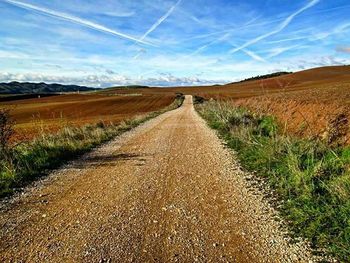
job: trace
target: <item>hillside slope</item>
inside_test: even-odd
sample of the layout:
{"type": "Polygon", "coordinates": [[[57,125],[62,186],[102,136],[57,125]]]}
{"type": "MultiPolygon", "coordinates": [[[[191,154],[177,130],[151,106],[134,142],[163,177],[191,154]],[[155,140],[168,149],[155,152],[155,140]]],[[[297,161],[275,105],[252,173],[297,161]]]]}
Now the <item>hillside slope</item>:
{"type": "Polygon", "coordinates": [[[281,93],[304,90],[327,88],[334,87],[334,85],[341,85],[346,86],[350,85],[350,66],[331,66],[327,67],[316,68],[265,79],[251,80],[242,82],[230,83],[225,85],[203,86],[178,87],[164,88],[157,87],[125,89],[117,87],[99,91],[105,94],[126,94],[130,93],[151,94],[173,94],[177,92],[186,94],[203,96],[209,98],[219,98],[240,99],[250,97],[254,97],[262,95],[267,95],[273,93],[281,93]]]}

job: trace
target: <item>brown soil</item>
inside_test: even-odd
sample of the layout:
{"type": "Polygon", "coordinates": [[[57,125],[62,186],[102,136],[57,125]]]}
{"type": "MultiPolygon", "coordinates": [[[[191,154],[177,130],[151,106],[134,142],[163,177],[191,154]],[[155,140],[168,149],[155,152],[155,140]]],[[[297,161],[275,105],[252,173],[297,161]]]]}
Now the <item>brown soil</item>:
{"type": "Polygon", "coordinates": [[[259,190],[254,188],[248,181],[249,176],[241,171],[230,152],[223,147],[213,131],[209,129],[193,108],[191,97],[187,96],[184,104],[181,108],[164,114],[158,117],[53,174],[41,184],[28,190],[25,194],[4,205],[0,215],[0,261],[5,262],[206,262],[313,262],[313,258],[303,243],[290,244],[284,233],[283,223],[274,219],[278,214],[267,203],[259,190]]]}
{"type": "Polygon", "coordinates": [[[163,96],[156,95],[136,96],[132,95],[126,96],[108,96],[92,94],[81,95],[75,94],[70,95],[64,95],[51,97],[19,100],[0,103],[0,107],[6,107],[11,109],[11,114],[16,124],[17,138],[31,138],[43,132],[54,132],[67,125],[82,125],[90,123],[96,123],[100,121],[118,123],[126,119],[129,119],[137,115],[141,115],[164,108],[172,103],[175,97],[171,94],[163,96]]]}

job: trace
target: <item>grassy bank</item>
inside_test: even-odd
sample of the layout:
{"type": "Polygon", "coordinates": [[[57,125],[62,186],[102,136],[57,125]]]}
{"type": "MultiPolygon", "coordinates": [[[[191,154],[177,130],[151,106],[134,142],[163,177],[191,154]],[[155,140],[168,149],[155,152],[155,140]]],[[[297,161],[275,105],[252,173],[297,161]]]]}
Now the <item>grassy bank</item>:
{"type": "Polygon", "coordinates": [[[152,118],[153,118],[167,111],[180,107],[184,99],[183,95],[178,95],[175,101],[169,106],[161,111],[153,112],[145,116],[126,121],[118,125],[106,124],[102,122],[81,127],[66,127],[56,134],[43,134],[33,141],[20,143],[16,145],[10,144],[10,138],[13,134],[11,128],[11,124],[6,112],[2,111],[0,117],[0,196],[4,196],[10,194],[17,188],[22,187],[37,178],[48,173],[51,170],[76,157],[76,156],[86,152],[103,143],[110,140],[124,132],[129,130],[152,118]]]}
{"type": "Polygon", "coordinates": [[[236,108],[231,104],[212,101],[195,105],[196,109],[212,128],[216,129],[230,147],[236,151],[243,167],[250,171],[254,171],[256,175],[264,178],[275,191],[281,202],[280,211],[290,224],[294,233],[307,238],[315,247],[325,249],[339,260],[348,262],[350,258],[350,147],[330,146],[325,141],[295,138],[285,134],[273,117],[257,115],[242,108],[236,108]]]}

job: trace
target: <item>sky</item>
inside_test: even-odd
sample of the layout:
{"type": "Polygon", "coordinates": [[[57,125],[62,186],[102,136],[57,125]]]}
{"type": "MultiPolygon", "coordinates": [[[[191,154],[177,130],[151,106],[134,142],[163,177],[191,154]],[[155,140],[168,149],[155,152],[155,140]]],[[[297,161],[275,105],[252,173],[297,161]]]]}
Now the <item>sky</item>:
{"type": "Polygon", "coordinates": [[[141,85],[162,86],[220,84],[240,80],[248,77],[280,71],[297,71],[320,66],[350,64],[350,4],[348,0],[170,0],[0,0],[0,82],[25,81],[84,85],[94,87],[105,87],[119,85],[141,85]]]}

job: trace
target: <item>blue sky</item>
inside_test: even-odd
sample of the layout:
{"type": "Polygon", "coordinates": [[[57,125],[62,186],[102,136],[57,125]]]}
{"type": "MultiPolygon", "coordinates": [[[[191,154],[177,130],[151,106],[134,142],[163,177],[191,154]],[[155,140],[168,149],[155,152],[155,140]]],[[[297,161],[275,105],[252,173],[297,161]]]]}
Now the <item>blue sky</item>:
{"type": "Polygon", "coordinates": [[[99,87],[129,84],[141,84],[162,86],[179,85],[194,85],[229,82],[260,74],[270,73],[276,71],[296,71],[318,66],[350,64],[350,2],[346,0],[252,0],[248,1],[238,0],[95,0],[0,0],[0,82],[16,81],[37,81],[69,83],[99,87]]]}

